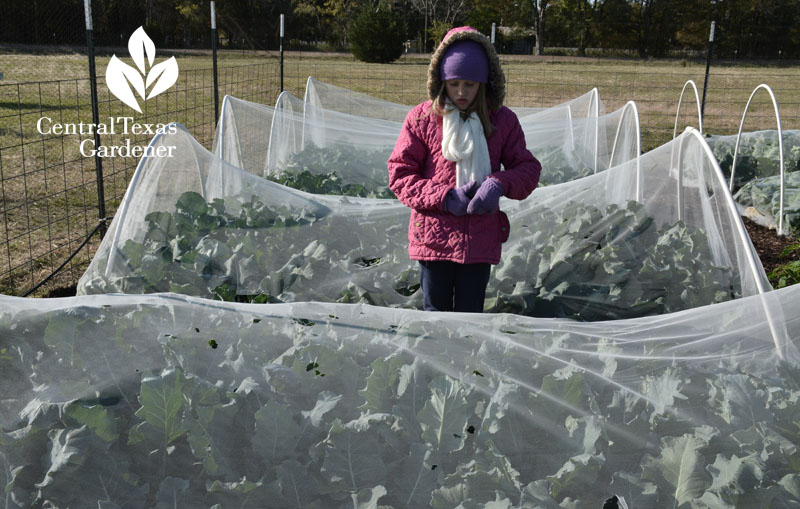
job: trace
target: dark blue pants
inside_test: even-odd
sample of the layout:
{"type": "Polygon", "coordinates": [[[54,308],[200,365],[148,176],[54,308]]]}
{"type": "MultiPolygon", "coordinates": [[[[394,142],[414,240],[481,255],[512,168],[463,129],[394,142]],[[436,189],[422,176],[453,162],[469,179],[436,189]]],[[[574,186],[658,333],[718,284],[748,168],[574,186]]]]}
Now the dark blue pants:
{"type": "Polygon", "coordinates": [[[485,295],[490,275],[490,263],[461,264],[449,261],[420,261],[421,279],[421,285],[424,297],[424,310],[429,311],[449,311],[483,313],[485,295]]]}

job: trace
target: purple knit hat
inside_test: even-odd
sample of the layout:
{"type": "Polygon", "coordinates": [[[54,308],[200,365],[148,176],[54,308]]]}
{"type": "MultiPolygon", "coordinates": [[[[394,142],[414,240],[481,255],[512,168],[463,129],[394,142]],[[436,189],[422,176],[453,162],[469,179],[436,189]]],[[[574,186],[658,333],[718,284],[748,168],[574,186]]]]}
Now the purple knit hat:
{"type": "Polygon", "coordinates": [[[484,83],[488,83],[489,71],[489,64],[485,49],[480,43],[470,40],[464,40],[452,44],[446,51],[442,59],[440,67],[440,78],[442,81],[454,79],[460,79],[484,83]]]}

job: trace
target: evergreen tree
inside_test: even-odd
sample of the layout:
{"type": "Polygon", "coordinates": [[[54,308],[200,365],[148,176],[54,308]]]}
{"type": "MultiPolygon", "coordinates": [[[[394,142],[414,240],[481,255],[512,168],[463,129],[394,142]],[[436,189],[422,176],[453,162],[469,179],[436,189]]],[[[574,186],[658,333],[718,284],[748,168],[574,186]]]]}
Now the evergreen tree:
{"type": "Polygon", "coordinates": [[[364,9],[351,26],[349,34],[351,52],[357,59],[367,62],[386,63],[394,61],[402,55],[404,47],[405,35],[405,28],[400,20],[393,16],[391,11],[382,7],[376,9],[364,9]]]}

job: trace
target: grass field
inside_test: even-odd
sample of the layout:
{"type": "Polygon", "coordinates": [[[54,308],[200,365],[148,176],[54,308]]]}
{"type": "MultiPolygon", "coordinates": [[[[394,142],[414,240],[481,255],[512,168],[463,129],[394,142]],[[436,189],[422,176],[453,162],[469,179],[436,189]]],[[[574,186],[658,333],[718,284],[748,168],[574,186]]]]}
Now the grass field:
{"type": "MultiPolygon", "coordinates": [[[[87,56],[78,54],[24,54],[0,51],[0,72],[5,73],[0,85],[0,293],[20,294],[48,275],[78,246],[99,220],[95,161],[80,154],[80,143],[92,135],[42,135],[37,130],[37,122],[44,116],[59,124],[92,123],[92,118],[87,56]]],[[[607,113],[634,101],[640,114],[643,148],[645,152],[671,139],[680,94],[686,80],[693,79],[702,93],[705,64],[685,61],[636,61],[505,57],[504,66],[508,84],[506,104],[513,106],[544,107],[556,105],[596,88],[607,113]]],[[[213,80],[210,55],[176,54],[181,75],[175,87],[146,102],[142,115],[135,112],[109,93],[103,78],[110,54],[96,58],[100,123],[112,117],[131,116],[140,124],[182,122],[205,147],[210,148],[214,131],[213,80]]],[[[348,57],[332,57],[286,54],[283,88],[302,98],[307,76],[394,102],[415,104],[426,98],[427,60],[419,58],[404,58],[393,64],[365,64],[348,57]]],[[[762,82],[772,87],[778,100],[784,129],[800,129],[799,67],[775,67],[715,64],[711,69],[705,108],[704,131],[716,134],[735,134],[751,91],[762,82]]],[[[222,52],[219,63],[219,99],[226,94],[265,104],[273,104],[280,90],[280,71],[276,55],[222,52]]],[[[103,160],[104,189],[106,216],[112,215],[126,188],[138,159],[117,157],[103,160]]],[[[775,129],[773,106],[765,92],[755,97],[744,130],[775,129]]],[[[36,294],[40,295],[75,282],[95,250],[96,238],[66,272],[36,294]]],[[[694,95],[685,95],[678,128],[698,125],[694,95]]],[[[152,135],[116,135],[103,137],[100,143],[117,145],[129,138],[134,145],[145,146],[152,135]]],[[[169,56],[165,51],[156,54],[156,64],[169,56]]]]}

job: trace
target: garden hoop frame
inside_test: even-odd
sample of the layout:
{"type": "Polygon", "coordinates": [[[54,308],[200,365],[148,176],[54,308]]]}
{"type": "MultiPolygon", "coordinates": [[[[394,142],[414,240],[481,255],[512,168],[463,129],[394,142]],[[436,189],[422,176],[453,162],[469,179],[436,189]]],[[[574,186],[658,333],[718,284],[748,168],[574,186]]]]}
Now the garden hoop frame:
{"type": "MultiPolygon", "coordinates": [[[[230,106],[231,100],[235,98],[227,94],[223,98],[222,105],[220,109],[220,117],[217,133],[220,133],[219,146],[219,153],[215,155],[225,160],[225,137],[221,134],[225,132],[225,124],[226,114],[230,106]]],[[[234,128],[236,132],[236,136],[235,138],[236,144],[237,160],[241,162],[241,146],[239,142],[240,136],[238,125],[234,116],[232,119],[234,128]]]]}
{"type": "Polygon", "coordinates": [[[698,120],[698,129],[701,135],[703,134],[703,122],[701,106],[699,94],[696,85],[693,80],[689,79],[684,85],[679,98],[673,131],[673,140],[677,135],[677,128],[681,110],[682,100],[688,86],[691,86],[694,92],[697,110],[698,120]]]}
{"type": "MultiPolygon", "coordinates": [[[[264,167],[264,172],[263,176],[265,177],[271,174],[271,161],[272,157],[273,138],[275,131],[275,120],[278,115],[279,106],[282,102],[287,101],[291,108],[292,114],[294,114],[293,107],[290,98],[294,96],[289,91],[284,90],[279,95],[273,110],[273,115],[270,124],[270,133],[268,141],[266,159],[264,167]]],[[[305,100],[303,103],[304,107],[303,116],[303,130],[301,134],[301,150],[304,145],[305,119],[305,100]]],[[[296,146],[296,139],[295,141],[295,148],[296,146]]]]}
{"type": "MultiPolygon", "coordinates": [[[[312,76],[309,75],[306,82],[303,99],[303,128],[301,136],[301,142],[300,144],[301,150],[305,148],[305,131],[307,123],[306,112],[306,106],[309,102],[309,90],[314,90],[315,97],[318,97],[318,95],[313,84],[314,81],[312,76]]],[[[314,101],[314,107],[320,107],[318,99],[317,101],[314,101]]]]}
{"type": "Polygon", "coordinates": [[[640,164],[641,148],[641,134],[640,119],[637,106],[635,102],[631,100],[626,103],[622,110],[621,116],[616,131],[613,145],[611,155],[609,159],[609,168],[614,167],[614,157],[616,153],[619,137],[623,122],[629,110],[633,110],[633,116],[636,126],[636,201],[643,202],[642,189],[642,177],[640,164]]]}
{"type": "Polygon", "coordinates": [[[755,88],[752,92],[745,107],[740,124],[735,145],[730,177],[729,190],[733,193],[734,178],[739,146],[745,120],[754,96],[760,89],[764,89],[770,96],[773,106],[777,125],[779,149],[780,176],[779,216],[777,219],[777,234],[780,236],[784,235],[783,228],[784,202],[784,182],[785,176],[784,157],[783,136],[782,125],[777,100],[771,88],[766,84],[762,83],[755,88]]]}
{"type": "MultiPolygon", "coordinates": [[[[702,126],[702,112],[698,90],[694,81],[690,79],[684,85],[680,94],[677,108],[673,131],[673,135],[672,139],[675,140],[677,136],[677,128],[681,110],[682,100],[688,86],[691,86],[694,91],[697,109],[700,135],[703,131],[702,126]]],[[[681,168],[677,169],[678,174],[679,218],[681,220],[683,209],[682,184],[682,173],[681,168]]],[[[670,171],[674,168],[675,146],[673,146],[670,155],[670,171]]],[[[682,145],[678,145],[678,154],[680,158],[682,145]]]]}
{"type": "Polygon", "coordinates": [[[575,151],[575,146],[574,125],[572,112],[571,105],[567,105],[566,109],[567,115],[567,120],[569,127],[569,147],[570,151],[575,151]]]}
{"type": "MultiPolygon", "coordinates": [[[[133,174],[130,182],[122,199],[120,207],[115,215],[115,220],[119,219],[116,224],[112,240],[112,245],[106,265],[104,276],[107,278],[111,277],[111,268],[116,257],[118,241],[121,234],[121,226],[124,219],[127,214],[132,195],[137,185],[143,171],[144,164],[152,157],[157,156],[147,155],[148,151],[145,149],[145,154],[140,160],[133,174]]],[[[178,122],[172,122],[163,127],[162,131],[156,134],[147,146],[147,148],[155,145],[166,132],[169,127],[173,125],[191,135],[188,129],[178,122]]],[[[205,187],[200,172],[200,164],[197,158],[196,152],[193,152],[201,184],[202,197],[205,199],[206,195],[205,187]]]]}
{"type": "Polygon", "coordinates": [[[595,86],[590,92],[591,93],[590,106],[590,118],[594,118],[594,151],[593,166],[594,174],[597,174],[598,168],[599,135],[599,94],[598,90],[595,86]]]}
{"type": "MultiPolygon", "coordinates": [[[[780,359],[784,359],[782,343],[778,338],[780,336],[787,337],[786,333],[780,334],[773,318],[771,309],[764,298],[768,293],[763,281],[757,276],[763,273],[763,269],[759,270],[760,265],[756,261],[756,257],[751,240],[745,228],[741,216],[737,213],[731,213],[732,219],[737,233],[746,246],[751,247],[746,250],[745,255],[754,277],[757,290],[765,313],[777,354],[780,359]]],[[[678,150],[679,219],[683,212],[682,176],[683,172],[682,157],[683,148],[687,141],[693,138],[697,140],[704,151],[707,159],[712,164],[712,171],[722,188],[726,187],[725,177],[711,149],[701,133],[697,129],[687,126],[681,137],[678,150]]],[[[724,198],[730,211],[737,211],[736,204],[731,193],[724,193],[724,198]]]]}
{"type": "MultiPolygon", "coordinates": [[[[700,132],[695,128],[687,126],[680,137],[678,145],[677,170],[678,200],[678,219],[683,220],[684,201],[683,194],[683,150],[688,140],[695,138],[700,141],[707,160],[711,162],[714,177],[726,188],[725,178],[713,153],[700,132]]],[[[739,214],[732,214],[732,219],[736,227],[736,232],[745,245],[752,244],[739,214]]],[[[753,249],[748,249],[746,255],[748,263],[754,274],[759,273],[756,257],[753,249]]],[[[725,193],[724,199],[730,211],[736,211],[736,205],[730,193],[725,193]]],[[[760,279],[756,278],[756,286],[759,293],[763,293],[767,290],[760,279]]]]}

